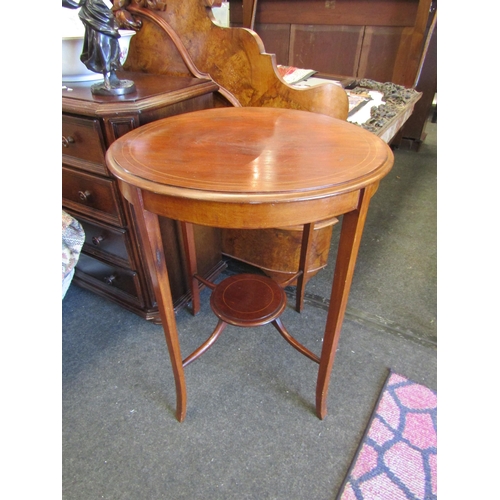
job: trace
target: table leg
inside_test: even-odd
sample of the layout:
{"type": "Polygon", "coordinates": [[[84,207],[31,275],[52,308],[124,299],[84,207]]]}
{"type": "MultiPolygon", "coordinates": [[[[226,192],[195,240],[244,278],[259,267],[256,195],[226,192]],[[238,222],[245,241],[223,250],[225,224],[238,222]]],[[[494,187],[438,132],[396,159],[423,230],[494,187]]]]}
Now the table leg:
{"type": "Polygon", "coordinates": [[[340,335],[356,261],[370,200],[377,186],[372,186],[360,191],[360,197],[357,209],[343,215],[342,225],[334,275],[320,361],[318,373],[316,392],[316,413],[321,420],[327,415],[327,398],[331,372],[340,335]]]}
{"type": "Polygon", "coordinates": [[[296,290],[296,311],[300,313],[302,311],[304,302],[305,288],[307,280],[308,266],[309,255],[311,250],[314,227],[314,223],[310,223],[303,226],[303,231],[300,255],[299,260],[299,269],[300,273],[297,279],[296,290]]]}
{"type": "Polygon", "coordinates": [[[176,417],[181,423],[184,419],[186,414],[187,396],[183,365],[173,304],[160,228],[158,216],[144,209],[142,195],[140,190],[131,190],[132,201],[136,216],[137,224],[142,242],[144,247],[147,264],[152,281],[158,306],[173,371],[176,390],[176,417]]]}
{"type": "Polygon", "coordinates": [[[188,276],[191,294],[192,310],[193,315],[198,315],[201,306],[200,301],[199,285],[196,277],[198,273],[197,268],[197,264],[195,244],[194,231],[193,225],[191,223],[181,222],[181,229],[187,262],[188,276]]]}

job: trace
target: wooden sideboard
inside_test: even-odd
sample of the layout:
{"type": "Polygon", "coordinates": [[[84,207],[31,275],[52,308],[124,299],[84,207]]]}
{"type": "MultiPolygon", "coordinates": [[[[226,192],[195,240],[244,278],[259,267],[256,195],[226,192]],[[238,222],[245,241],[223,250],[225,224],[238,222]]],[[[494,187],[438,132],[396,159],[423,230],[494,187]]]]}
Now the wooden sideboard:
{"type": "MultiPolygon", "coordinates": [[[[133,129],[161,118],[213,107],[215,93],[219,88],[212,80],[188,77],[158,76],[148,74],[128,73],[121,76],[134,80],[138,90],[132,94],[118,97],[92,95],[90,89],[92,82],[66,83],[62,91],[62,207],[81,223],[85,232],[85,241],[73,280],[77,284],[115,302],[149,320],[160,322],[156,301],[138,236],[134,215],[130,206],[121,196],[115,180],[105,165],[105,154],[108,147],[118,138],[133,129]]],[[[179,307],[187,302],[190,297],[178,222],[162,219],[161,224],[163,241],[170,271],[170,283],[175,307],[179,307]]],[[[207,277],[216,275],[224,266],[221,256],[219,231],[215,229],[196,226],[196,239],[199,269],[207,277]]]]}

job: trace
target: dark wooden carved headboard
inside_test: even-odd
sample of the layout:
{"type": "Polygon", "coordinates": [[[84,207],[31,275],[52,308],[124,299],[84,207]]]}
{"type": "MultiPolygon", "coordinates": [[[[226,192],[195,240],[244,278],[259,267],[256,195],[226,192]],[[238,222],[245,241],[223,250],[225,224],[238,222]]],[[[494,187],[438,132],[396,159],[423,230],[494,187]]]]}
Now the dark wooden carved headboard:
{"type": "Polygon", "coordinates": [[[286,84],[278,74],[274,55],[266,53],[260,37],[254,31],[244,28],[224,28],[214,24],[211,6],[221,3],[215,0],[130,0],[127,9],[135,18],[142,20],[142,29],[132,38],[125,70],[160,74],[206,76],[214,80],[221,87],[220,95],[229,105],[238,106],[278,107],[304,110],[328,115],[336,118],[347,119],[348,99],[344,90],[337,85],[327,84],[305,89],[296,89],[286,84]]]}

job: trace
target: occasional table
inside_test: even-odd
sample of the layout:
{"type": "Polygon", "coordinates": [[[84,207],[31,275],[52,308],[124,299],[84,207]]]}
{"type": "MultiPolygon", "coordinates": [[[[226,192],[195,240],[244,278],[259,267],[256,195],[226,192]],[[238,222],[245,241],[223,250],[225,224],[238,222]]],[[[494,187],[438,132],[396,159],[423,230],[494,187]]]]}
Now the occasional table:
{"type": "Polygon", "coordinates": [[[343,216],[334,276],[321,353],[318,357],[304,353],[319,363],[316,391],[316,413],[321,420],[326,416],[328,387],[353,275],[357,255],[370,200],[382,179],[393,166],[393,154],[387,144],[370,132],[349,123],[316,113],[278,108],[239,108],[233,107],[198,111],[156,121],[126,134],[113,143],[106,154],[107,167],[117,177],[121,193],[133,206],[158,304],[173,369],[177,398],[176,415],[179,422],[185,419],[187,396],[183,363],[159,225],[158,215],[187,223],[223,228],[251,229],[298,225],[305,225],[302,258],[307,256],[307,236],[316,223],[338,216],[343,216]]]}

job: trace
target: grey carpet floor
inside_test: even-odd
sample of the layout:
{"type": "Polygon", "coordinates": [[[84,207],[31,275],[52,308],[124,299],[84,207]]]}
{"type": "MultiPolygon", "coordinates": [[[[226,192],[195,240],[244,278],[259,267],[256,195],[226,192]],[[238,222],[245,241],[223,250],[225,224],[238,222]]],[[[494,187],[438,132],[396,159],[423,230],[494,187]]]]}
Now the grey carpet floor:
{"type": "MultiPolygon", "coordinates": [[[[395,150],[396,164],[373,199],[363,239],[330,386],[327,417],[321,421],[314,414],[315,382],[318,366],[292,349],[270,325],[252,330],[228,327],[212,349],[186,369],[188,396],[187,419],[181,424],[174,417],[175,394],[170,364],[161,326],[152,324],[72,284],[63,302],[62,483],[64,500],[116,499],[137,500],[225,499],[334,500],[361,439],[375,403],[390,369],[436,390],[437,385],[436,234],[436,124],[427,123],[428,135],[419,153],[395,150]]],[[[319,352],[334,258],[335,236],[329,265],[308,283],[305,310],[299,315],[289,305],[282,318],[292,333],[313,351],[319,352]]],[[[204,290],[202,312],[194,318],[186,309],[179,312],[177,318],[182,350],[186,353],[203,341],[215,323],[208,304],[208,292],[204,290]]]]}

